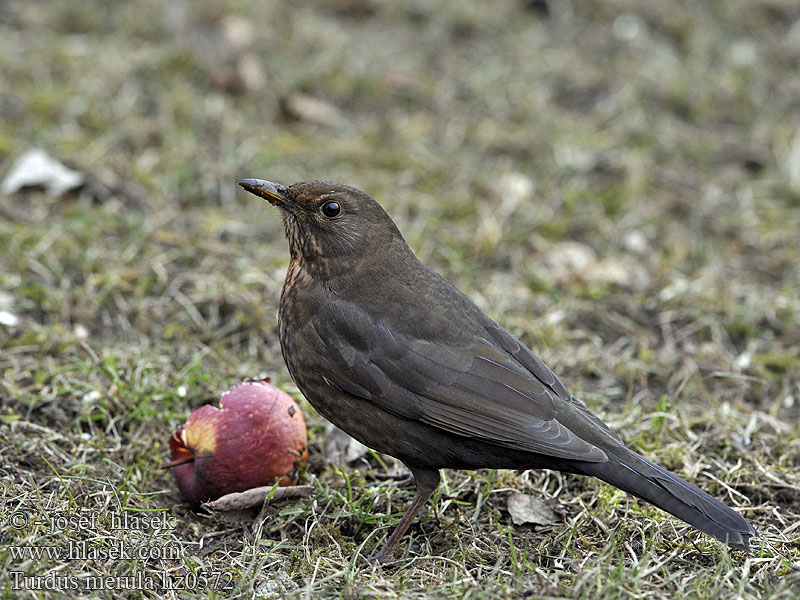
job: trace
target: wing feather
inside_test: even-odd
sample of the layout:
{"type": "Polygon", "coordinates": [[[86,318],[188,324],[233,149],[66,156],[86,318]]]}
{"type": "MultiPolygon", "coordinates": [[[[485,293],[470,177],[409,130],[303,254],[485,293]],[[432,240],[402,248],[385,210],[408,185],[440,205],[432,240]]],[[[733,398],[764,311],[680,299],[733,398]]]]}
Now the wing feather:
{"type": "Polygon", "coordinates": [[[384,323],[373,321],[368,314],[349,303],[337,301],[312,319],[311,324],[336,368],[319,367],[323,376],[346,392],[371,401],[386,411],[411,419],[415,419],[454,434],[478,438],[497,445],[561,458],[602,463],[608,458],[603,450],[583,439],[558,419],[560,405],[572,398],[558,378],[534,355],[509,333],[498,326],[488,331],[486,337],[476,337],[459,344],[447,344],[406,334],[384,323]]]}

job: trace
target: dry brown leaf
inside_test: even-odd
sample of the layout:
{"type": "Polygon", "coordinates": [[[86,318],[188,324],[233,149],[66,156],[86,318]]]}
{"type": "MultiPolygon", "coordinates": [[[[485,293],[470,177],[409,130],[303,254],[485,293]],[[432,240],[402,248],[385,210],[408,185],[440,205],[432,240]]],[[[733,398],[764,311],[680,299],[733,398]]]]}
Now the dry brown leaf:
{"type": "Polygon", "coordinates": [[[544,525],[556,524],[562,522],[560,506],[557,501],[533,496],[517,492],[510,494],[508,501],[508,510],[515,525],[531,524],[544,525]]]}
{"type": "MultiPolygon", "coordinates": [[[[263,504],[273,489],[273,486],[263,486],[240,492],[227,494],[215,500],[203,504],[204,507],[212,510],[227,511],[241,510],[263,504]]],[[[305,497],[310,495],[313,491],[313,486],[284,486],[275,488],[272,497],[268,500],[273,501],[294,497],[305,497]]]]}

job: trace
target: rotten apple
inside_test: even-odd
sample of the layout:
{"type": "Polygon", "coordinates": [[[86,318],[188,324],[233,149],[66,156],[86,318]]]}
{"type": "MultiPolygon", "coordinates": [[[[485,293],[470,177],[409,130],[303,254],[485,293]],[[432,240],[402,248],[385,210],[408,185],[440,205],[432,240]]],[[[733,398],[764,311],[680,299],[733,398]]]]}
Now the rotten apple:
{"type": "Polygon", "coordinates": [[[221,397],[219,409],[210,405],[199,407],[191,413],[185,424],[174,433],[170,440],[171,460],[167,466],[172,468],[178,486],[184,498],[194,506],[232,492],[239,492],[264,485],[292,485],[296,483],[298,470],[305,464],[307,456],[307,433],[303,415],[289,395],[265,381],[236,384],[221,397]]]}

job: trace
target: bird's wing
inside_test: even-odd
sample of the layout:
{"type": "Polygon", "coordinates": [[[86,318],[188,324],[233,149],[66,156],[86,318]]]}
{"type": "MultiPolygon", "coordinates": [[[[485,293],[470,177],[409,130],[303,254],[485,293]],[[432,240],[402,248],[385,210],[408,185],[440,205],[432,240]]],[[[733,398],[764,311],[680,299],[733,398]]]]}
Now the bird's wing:
{"type": "Polygon", "coordinates": [[[375,403],[388,412],[420,421],[455,434],[478,438],[497,445],[573,460],[599,462],[607,461],[607,453],[574,431],[576,423],[586,422],[579,407],[594,421],[609,429],[568,393],[558,378],[533,354],[505,330],[494,324],[498,331],[487,329],[485,336],[476,336],[465,344],[451,345],[408,335],[377,321],[351,303],[335,302],[317,314],[310,322],[336,368],[317,367],[329,381],[347,392],[375,403]]]}

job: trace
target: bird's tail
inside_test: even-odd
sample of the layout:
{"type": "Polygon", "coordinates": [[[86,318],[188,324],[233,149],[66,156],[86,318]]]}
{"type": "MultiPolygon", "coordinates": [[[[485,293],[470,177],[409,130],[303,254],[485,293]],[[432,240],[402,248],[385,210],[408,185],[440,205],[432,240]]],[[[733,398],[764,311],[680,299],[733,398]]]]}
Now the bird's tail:
{"type": "Polygon", "coordinates": [[[749,538],[755,535],[755,531],[746,519],[721,502],[700,489],[666,470],[648,461],[634,452],[624,448],[617,448],[608,453],[609,461],[604,463],[583,463],[584,471],[664,510],[734,548],[749,552],[749,538]]]}

